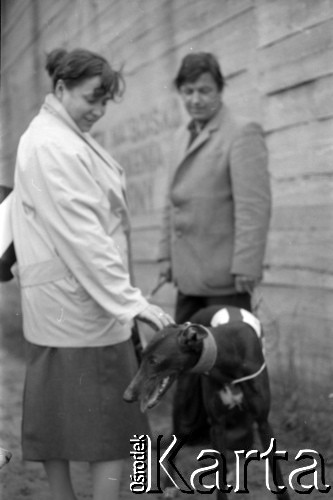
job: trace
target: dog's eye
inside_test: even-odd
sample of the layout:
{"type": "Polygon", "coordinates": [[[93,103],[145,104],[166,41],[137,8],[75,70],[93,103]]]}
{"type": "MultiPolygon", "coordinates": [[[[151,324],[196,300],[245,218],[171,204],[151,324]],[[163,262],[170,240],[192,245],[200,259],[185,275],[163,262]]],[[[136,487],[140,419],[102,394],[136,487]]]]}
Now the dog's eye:
{"type": "Polygon", "coordinates": [[[153,357],[150,357],[149,360],[149,364],[153,366],[154,366],[158,365],[158,361],[157,358],[153,357]]]}
{"type": "Polygon", "coordinates": [[[149,358],[149,365],[155,369],[155,370],[158,368],[160,370],[165,368],[165,364],[167,366],[169,365],[168,361],[166,364],[166,361],[164,357],[156,356],[157,357],[153,356],[149,358]]]}

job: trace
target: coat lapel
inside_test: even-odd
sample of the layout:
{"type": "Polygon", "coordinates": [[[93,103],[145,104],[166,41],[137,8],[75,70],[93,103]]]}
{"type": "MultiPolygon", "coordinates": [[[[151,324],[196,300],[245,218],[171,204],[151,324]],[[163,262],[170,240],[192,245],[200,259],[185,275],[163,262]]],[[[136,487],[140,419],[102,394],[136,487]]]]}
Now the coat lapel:
{"type": "Polygon", "coordinates": [[[209,126],[209,124],[207,124],[207,125],[200,133],[192,143],[188,149],[186,150],[185,157],[189,156],[192,152],[199,148],[203,144],[210,138],[211,130],[209,126]]]}
{"type": "Polygon", "coordinates": [[[114,158],[111,157],[104,148],[97,143],[97,142],[90,134],[86,133],[85,134],[81,133],[80,134],[81,136],[84,141],[89,144],[89,145],[100,158],[110,167],[111,167],[119,172],[117,173],[123,174],[123,169],[114,158]]]}
{"type": "Polygon", "coordinates": [[[128,204],[126,193],[126,185],[124,171],[115,159],[111,157],[105,149],[88,133],[83,133],[77,126],[68,114],[62,105],[52,93],[46,96],[43,108],[50,113],[55,116],[81,138],[94,152],[98,157],[107,167],[108,181],[104,184],[109,186],[123,205],[124,221],[124,226],[126,229],[129,227],[128,204]]]}
{"type": "Polygon", "coordinates": [[[189,140],[189,132],[186,126],[185,128],[184,126],[178,134],[176,140],[176,152],[174,156],[173,167],[175,169],[179,166],[186,156],[187,154],[187,148],[189,140]]]}
{"type": "Polygon", "coordinates": [[[123,169],[114,158],[113,159],[104,148],[98,144],[98,142],[88,133],[83,133],[77,126],[68,114],[62,105],[53,94],[48,94],[46,98],[43,106],[47,111],[56,116],[78,135],[110,169],[116,172],[121,181],[121,188],[123,196],[127,204],[126,193],[125,178],[123,169]]]}
{"type": "MultiPolygon", "coordinates": [[[[111,184],[113,189],[116,193],[118,191],[117,186],[119,186],[123,200],[124,200],[126,209],[126,216],[125,233],[130,226],[128,212],[127,214],[128,205],[125,176],[123,168],[119,165],[117,161],[109,155],[105,149],[96,142],[90,134],[82,134],[81,132],[82,137],[89,145],[99,157],[101,159],[106,163],[109,168],[109,176],[112,175],[113,177],[116,172],[116,176],[111,184]]],[[[120,191],[118,195],[119,197],[120,191]]]]}
{"type": "Polygon", "coordinates": [[[107,152],[104,148],[97,143],[89,133],[84,133],[78,128],[76,124],[68,114],[65,109],[62,105],[56,98],[53,94],[48,94],[46,97],[45,102],[43,106],[46,110],[56,116],[61,120],[77,134],[81,137],[81,139],[89,145],[99,157],[101,159],[110,167],[118,171],[118,173],[123,173],[123,169],[107,152]]]}
{"type": "Polygon", "coordinates": [[[216,114],[207,124],[204,128],[188,148],[188,144],[190,136],[189,132],[188,127],[184,127],[179,138],[179,145],[180,145],[176,159],[174,163],[174,175],[179,170],[189,156],[195,151],[208,141],[210,140],[212,134],[216,130],[220,128],[224,120],[225,107],[224,104],[216,114]]]}

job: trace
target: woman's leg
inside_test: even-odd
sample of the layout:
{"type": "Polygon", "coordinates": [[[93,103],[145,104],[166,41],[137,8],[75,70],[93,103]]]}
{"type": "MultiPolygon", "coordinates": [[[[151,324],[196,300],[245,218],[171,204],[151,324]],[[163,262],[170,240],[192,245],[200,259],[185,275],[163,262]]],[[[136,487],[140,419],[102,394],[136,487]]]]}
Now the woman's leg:
{"type": "Polygon", "coordinates": [[[52,495],[54,500],[77,500],[73,490],[70,474],[69,462],[65,460],[50,460],[44,462],[44,467],[46,471],[48,478],[52,495]]]}
{"type": "Polygon", "coordinates": [[[98,462],[90,463],[93,486],[93,500],[117,500],[119,495],[121,477],[123,468],[124,460],[114,460],[116,461],[98,462]]]}

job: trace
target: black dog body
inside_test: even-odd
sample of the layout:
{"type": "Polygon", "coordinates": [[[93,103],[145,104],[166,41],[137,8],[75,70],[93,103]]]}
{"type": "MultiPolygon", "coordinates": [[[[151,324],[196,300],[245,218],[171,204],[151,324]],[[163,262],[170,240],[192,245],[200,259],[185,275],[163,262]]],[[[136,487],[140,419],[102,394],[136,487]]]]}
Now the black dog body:
{"type": "MultiPolygon", "coordinates": [[[[242,422],[248,429],[253,427],[253,423],[257,424],[263,451],[268,450],[274,435],[268,420],[270,405],[270,397],[269,380],[263,350],[262,339],[252,326],[242,318],[242,310],[236,308],[212,306],[195,313],[190,324],[171,326],[156,334],[144,351],[142,361],[138,372],[124,394],[124,399],[128,401],[140,400],[142,411],[154,406],[178,377],[191,372],[201,373],[202,396],[209,423],[211,443],[214,449],[226,456],[227,446],[226,430],[228,418],[236,411],[242,422]],[[222,310],[228,315],[230,321],[221,324],[218,316],[222,310]],[[208,336],[215,347],[212,354],[205,356],[205,350],[209,351],[207,340],[208,336]],[[211,327],[212,323],[218,326],[211,327]]],[[[283,478],[277,462],[275,468],[275,478],[278,485],[283,485],[283,478]]],[[[225,500],[227,497],[225,493],[218,491],[218,500],[225,500]]],[[[247,440],[241,449],[251,449],[252,443],[247,440]]],[[[277,495],[278,499],[290,499],[286,492],[277,495]]],[[[246,319],[248,312],[243,311],[246,319]]]]}
{"type": "MultiPolygon", "coordinates": [[[[217,357],[214,365],[208,373],[203,375],[202,380],[205,389],[204,394],[212,391],[220,395],[221,403],[221,412],[228,413],[236,402],[221,397],[221,389],[228,392],[231,399],[232,395],[229,391],[243,394],[242,402],[238,402],[246,412],[249,412],[255,422],[267,420],[270,407],[270,394],[268,373],[265,363],[262,332],[257,332],[245,321],[237,318],[239,309],[232,307],[221,308],[220,306],[212,306],[204,309],[195,314],[191,319],[193,323],[209,327],[217,346],[217,357]],[[215,315],[222,310],[226,311],[235,318],[229,318],[229,322],[214,327],[210,327],[215,315]],[[248,378],[241,383],[241,379],[248,378]]],[[[209,416],[213,416],[209,411],[209,416]]]]}

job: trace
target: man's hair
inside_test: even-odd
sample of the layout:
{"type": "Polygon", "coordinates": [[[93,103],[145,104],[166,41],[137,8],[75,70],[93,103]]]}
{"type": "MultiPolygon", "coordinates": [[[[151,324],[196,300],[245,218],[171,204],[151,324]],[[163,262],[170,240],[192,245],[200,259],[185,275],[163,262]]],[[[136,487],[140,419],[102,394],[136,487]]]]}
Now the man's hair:
{"type": "Polygon", "coordinates": [[[218,62],[216,58],[213,54],[204,52],[198,53],[190,53],[183,58],[179,71],[174,81],[175,86],[179,90],[182,85],[186,83],[193,83],[204,73],[210,73],[215,81],[219,90],[222,91],[224,87],[224,79],[218,62]]]}

